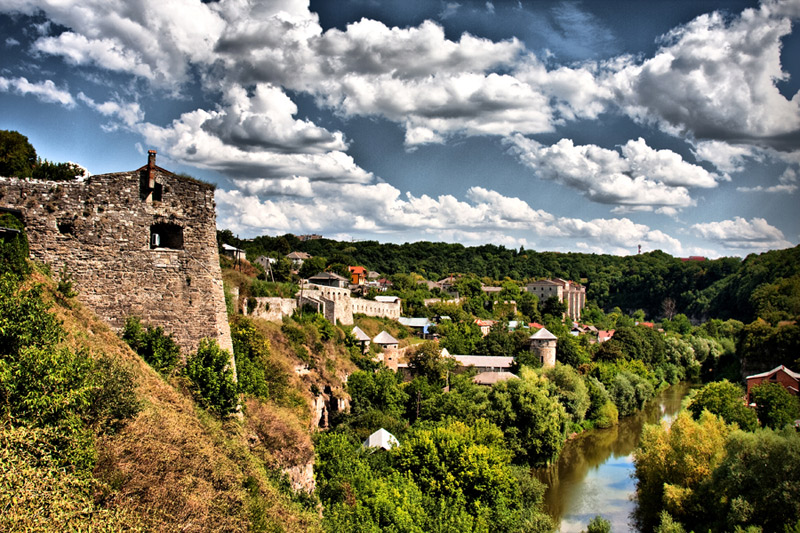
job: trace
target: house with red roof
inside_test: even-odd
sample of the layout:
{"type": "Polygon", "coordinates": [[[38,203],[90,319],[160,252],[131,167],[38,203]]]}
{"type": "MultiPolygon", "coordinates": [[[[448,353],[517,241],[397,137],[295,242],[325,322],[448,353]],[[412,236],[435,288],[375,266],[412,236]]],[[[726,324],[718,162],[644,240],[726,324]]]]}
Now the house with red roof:
{"type": "Polygon", "coordinates": [[[781,365],[769,371],[759,374],[751,375],[746,377],[747,387],[747,397],[748,405],[750,402],[750,395],[752,388],[765,382],[774,383],[781,385],[792,395],[797,396],[800,389],[800,374],[789,369],[781,365]]]}
{"type": "Polygon", "coordinates": [[[348,267],[351,277],[350,283],[354,285],[362,285],[366,283],[367,277],[368,272],[366,268],[362,266],[350,266],[348,267]]]}
{"type": "Polygon", "coordinates": [[[601,343],[606,341],[612,338],[614,334],[615,330],[602,330],[598,331],[598,342],[601,343]]]}

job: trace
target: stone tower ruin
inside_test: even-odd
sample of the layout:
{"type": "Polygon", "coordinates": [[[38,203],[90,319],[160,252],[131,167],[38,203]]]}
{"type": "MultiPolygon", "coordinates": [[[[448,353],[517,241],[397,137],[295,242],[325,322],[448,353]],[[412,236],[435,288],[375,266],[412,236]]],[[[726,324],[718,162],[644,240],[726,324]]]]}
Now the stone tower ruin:
{"type": "Polygon", "coordinates": [[[556,358],[556,353],[557,337],[550,332],[546,328],[542,328],[530,337],[531,344],[530,348],[532,352],[536,353],[540,359],[544,368],[555,366],[556,358]]]}
{"type": "Polygon", "coordinates": [[[44,181],[0,177],[0,212],[11,212],[21,219],[27,231],[32,258],[50,265],[55,274],[63,269],[74,280],[79,299],[116,329],[121,330],[128,316],[139,316],[145,323],[163,327],[186,352],[195,350],[202,338],[215,338],[223,349],[232,350],[216,241],[214,186],[188,177],[179,176],[155,165],[156,152],[151,150],[146,165],[134,171],[97,175],[73,181],[44,181]]]}

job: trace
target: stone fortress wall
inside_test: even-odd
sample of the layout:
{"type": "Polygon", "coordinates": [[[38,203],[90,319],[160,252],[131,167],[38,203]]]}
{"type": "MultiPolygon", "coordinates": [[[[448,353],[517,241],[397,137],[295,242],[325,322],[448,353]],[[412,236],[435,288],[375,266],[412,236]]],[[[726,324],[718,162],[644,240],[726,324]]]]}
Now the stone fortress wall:
{"type": "Polygon", "coordinates": [[[222,348],[232,351],[216,242],[214,186],[189,178],[178,176],[155,165],[155,152],[151,151],[146,165],[135,171],[90,176],[80,181],[58,182],[0,178],[0,210],[16,214],[26,226],[32,258],[50,264],[55,276],[64,268],[75,282],[78,298],[116,329],[122,329],[127,316],[138,316],[146,323],[163,327],[186,352],[195,350],[201,339],[209,337],[217,340],[222,348]]]}
{"type": "MultiPolygon", "coordinates": [[[[397,320],[401,315],[401,304],[399,300],[395,302],[380,302],[352,297],[349,289],[311,284],[306,284],[298,294],[296,298],[257,297],[255,305],[250,315],[255,317],[277,322],[281,321],[284,316],[290,316],[298,306],[298,302],[302,299],[303,304],[316,306],[321,314],[333,324],[338,321],[345,326],[354,324],[353,315],[359,313],[376,317],[386,317],[397,320]]],[[[242,308],[247,312],[246,301],[242,308]]]]}

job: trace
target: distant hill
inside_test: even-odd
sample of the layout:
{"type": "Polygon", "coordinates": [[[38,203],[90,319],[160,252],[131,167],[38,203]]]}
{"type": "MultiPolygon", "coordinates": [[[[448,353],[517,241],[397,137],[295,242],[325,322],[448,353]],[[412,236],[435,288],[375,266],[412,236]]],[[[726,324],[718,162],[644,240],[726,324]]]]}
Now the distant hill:
{"type": "Polygon", "coordinates": [[[302,241],[291,234],[275,237],[263,236],[248,240],[238,240],[228,231],[217,232],[219,240],[244,249],[252,260],[262,254],[280,257],[295,250],[326,259],[327,264],[361,265],[385,275],[415,272],[431,280],[438,280],[452,273],[469,273],[499,281],[507,277],[519,281],[557,277],[585,283],[588,298],[607,310],[618,307],[625,311],[644,309],[648,316],[660,317],[665,299],[675,302],[675,311],[701,319],[710,317],[733,318],[748,322],[756,318],[759,312],[797,314],[798,286],[797,278],[800,274],[800,247],[750,255],[744,260],[734,257],[706,260],[683,261],[658,250],[625,257],[607,254],[540,252],[521,248],[517,250],[490,244],[474,247],[448,243],[417,242],[401,244],[382,244],[375,241],[345,242],[322,238],[302,241]]]}

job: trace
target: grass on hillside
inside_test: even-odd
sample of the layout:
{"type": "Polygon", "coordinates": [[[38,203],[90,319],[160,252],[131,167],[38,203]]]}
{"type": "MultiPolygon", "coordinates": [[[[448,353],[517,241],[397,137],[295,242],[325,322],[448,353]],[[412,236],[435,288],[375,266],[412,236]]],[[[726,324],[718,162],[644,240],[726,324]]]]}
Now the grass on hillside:
{"type": "MultiPolygon", "coordinates": [[[[288,490],[281,490],[270,454],[285,453],[287,461],[309,459],[309,438],[295,418],[262,402],[248,403],[244,422],[234,419],[220,420],[197,406],[179,377],[166,381],[139,357],[106,325],[75,299],[58,295],[55,282],[40,271],[32,274],[32,282],[45,286],[43,295],[60,321],[66,334],[63,344],[74,350],[87,350],[93,358],[103,354],[132,372],[141,409],[117,434],[96,436],[97,461],[94,473],[100,491],[88,497],[80,491],[66,491],[64,484],[79,483],[49,469],[46,462],[31,463],[18,454],[2,459],[0,502],[4,502],[6,513],[18,511],[15,530],[52,530],[55,524],[41,518],[51,516],[55,501],[61,508],[74,510],[73,529],[91,529],[102,523],[112,530],[189,531],[321,531],[318,511],[301,503],[288,490]],[[273,430],[283,432],[277,444],[286,450],[271,451],[264,443],[273,430]],[[250,437],[260,431],[262,435],[256,441],[250,437]],[[32,496],[23,502],[24,495],[32,496]]],[[[26,438],[3,428],[3,451],[8,456],[9,439],[26,438]]]]}

